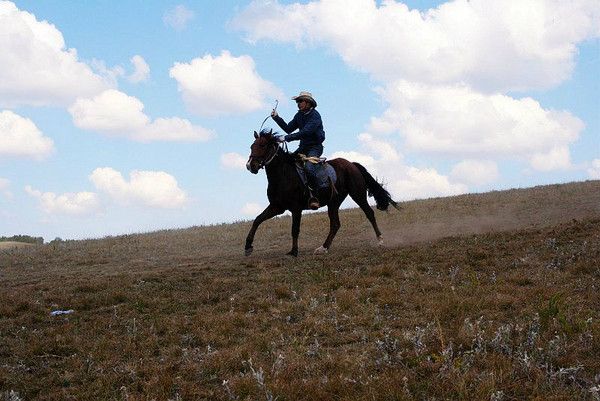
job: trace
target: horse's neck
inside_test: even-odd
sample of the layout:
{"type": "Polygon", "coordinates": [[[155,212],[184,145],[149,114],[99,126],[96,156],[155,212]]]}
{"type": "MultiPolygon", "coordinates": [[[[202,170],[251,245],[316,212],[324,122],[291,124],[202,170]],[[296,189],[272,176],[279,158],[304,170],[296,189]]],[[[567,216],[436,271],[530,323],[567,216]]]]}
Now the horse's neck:
{"type": "Polygon", "coordinates": [[[278,179],[284,175],[284,171],[288,168],[293,168],[292,164],[287,162],[283,154],[278,153],[273,159],[265,168],[266,174],[269,181],[278,179]]]}

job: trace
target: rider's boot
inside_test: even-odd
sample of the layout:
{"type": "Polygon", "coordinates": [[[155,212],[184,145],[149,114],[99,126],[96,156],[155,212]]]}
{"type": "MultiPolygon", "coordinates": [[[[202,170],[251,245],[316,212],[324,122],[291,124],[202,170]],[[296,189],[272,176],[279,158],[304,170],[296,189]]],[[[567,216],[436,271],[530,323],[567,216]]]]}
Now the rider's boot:
{"type": "Polygon", "coordinates": [[[308,205],[311,210],[315,210],[319,209],[320,205],[318,198],[314,195],[314,191],[310,188],[312,187],[306,187],[308,188],[309,198],[308,205]]]}

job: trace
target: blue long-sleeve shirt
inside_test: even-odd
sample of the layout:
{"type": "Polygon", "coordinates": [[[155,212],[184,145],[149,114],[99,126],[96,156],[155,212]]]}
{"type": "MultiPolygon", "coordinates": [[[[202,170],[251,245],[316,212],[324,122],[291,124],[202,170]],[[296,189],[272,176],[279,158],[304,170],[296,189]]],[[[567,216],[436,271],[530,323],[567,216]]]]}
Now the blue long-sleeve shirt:
{"type": "Polygon", "coordinates": [[[288,134],[283,138],[288,142],[298,140],[300,140],[299,149],[305,149],[315,145],[321,145],[325,139],[325,134],[321,117],[317,110],[313,108],[306,113],[298,111],[291,121],[287,123],[279,116],[273,117],[274,121],[288,134]],[[297,132],[293,133],[296,129],[300,130],[297,132]]]}

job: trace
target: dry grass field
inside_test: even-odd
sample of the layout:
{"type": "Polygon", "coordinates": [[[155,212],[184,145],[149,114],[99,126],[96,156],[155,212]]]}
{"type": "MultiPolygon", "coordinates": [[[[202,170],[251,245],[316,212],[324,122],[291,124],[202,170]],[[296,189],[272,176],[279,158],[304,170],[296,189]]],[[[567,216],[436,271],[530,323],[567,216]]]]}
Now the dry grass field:
{"type": "Polygon", "coordinates": [[[0,251],[3,250],[11,249],[16,248],[20,248],[33,246],[33,244],[26,243],[22,242],[8,241],[0,241],[0,251]]]}
{"type": "Polygon", "coordinates": [[[243,244],[250,222],[61,243],[0,251],[0,400],[557,400],[600,400],[600,181],[584,182],[401,203],[402,210],[376,214],[388,245],[377,249],[371,227],[360,210],[352,209],[341,212],[342,226],[328,256],[311,255],[327,235],[326,213],[310,214],[303,218],[298,259],[283,256],[291,246],[289,216],[269,221],[258,230],[252,257],[243,257],[243,244]],[[51,316],[55,310],[74,310],[69,314],[51,316]]]}

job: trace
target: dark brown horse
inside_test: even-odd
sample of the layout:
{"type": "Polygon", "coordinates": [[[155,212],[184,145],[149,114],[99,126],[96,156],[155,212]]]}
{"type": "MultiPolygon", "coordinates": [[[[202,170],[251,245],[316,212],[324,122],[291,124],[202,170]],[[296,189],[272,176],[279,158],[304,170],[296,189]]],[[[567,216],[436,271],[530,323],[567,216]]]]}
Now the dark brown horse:
{"type": "MultiPolygon", "coordinates": [[[[263,212],[256,217],[246,239],[245,248],[245,255],[250,255],[253,250],[253,242],[256,231],[261,223],[288,210],[292,213],[292,248],[288,255],[298,256],[298,240],[302,211],[307,208],[308,199],[303,182],[299,176],[295,166],[295,155],[281,148],[278,140],[271,130],[263,130],[260,134],[254,133],[255,138],[247,164],[247,169],[255,175],[263,166],[266,171],[268,181],[267,196],[270,203],[263,212]]],[[[314,253],[327,253],[340,226],[338,210],[341,204],[348,195],[354,200],[363,211],[373,227],[379,244],[383,244],[382,236],[376,221],[374,212],[367,201],[367,194],[374,197],[378,209],[386,211],[390,204],[398,208],[388,192],[372,177],[362,165],[350,162],[342,157],[327,161],[335,170],[337,177],[335,189],[331,188],[327,194],[320,193],[321,206],[327,205],[330,224],[329,234],[322,246],[316,249],[314,253]]]]}

